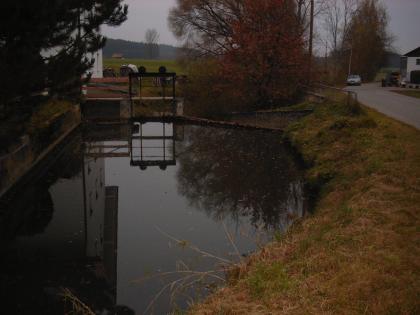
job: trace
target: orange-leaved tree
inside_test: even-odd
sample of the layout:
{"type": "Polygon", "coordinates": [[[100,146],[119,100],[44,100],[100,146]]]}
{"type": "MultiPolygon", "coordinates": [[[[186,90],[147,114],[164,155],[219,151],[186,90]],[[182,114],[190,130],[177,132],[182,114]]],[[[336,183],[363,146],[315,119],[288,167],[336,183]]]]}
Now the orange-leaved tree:
{"type": "MultiPolygon", "coordinates": [[[[184,42],[185,46],[192,49],[193,54],[212,60],[217,66],[217,71],[212,71],[210,83],[204,86],[199,86],[196,90],[212,91],[211,95],[217,95],[230,96],[212,99],[231,99],[218,107],[227,111],[236,109],[244,104],[248,108],[253,104],[255,109],[279,105],[289,101],[297,92],[299,85],[306,73],[304,44],[305,26],[302,22],[302,6],[305,1],[285,0],[177,0],[177,5],[171,11],[169,17],[169,23],[175,35],[184,42]]],[[[190,86],[196,84],[191,76],[190,86]]],[[[200,78],[206,77],[204,73],[200,78]]]]}
{"type": "Polygon", "coordinates": [[[288,101],[295,95],[306,72],[305,69],[304,46],[301,27],[296,16],[296,5],[294,0],[264,0],[260,1],[244,0],[242,10],[241,18],[232,22],[232,36],[230,40],[232,49],[228,50],[221,60],[224,66],[224,74],[228,80],[234,82],[240,96],[250,99],[260,108],[281,104],[288,101]]]}

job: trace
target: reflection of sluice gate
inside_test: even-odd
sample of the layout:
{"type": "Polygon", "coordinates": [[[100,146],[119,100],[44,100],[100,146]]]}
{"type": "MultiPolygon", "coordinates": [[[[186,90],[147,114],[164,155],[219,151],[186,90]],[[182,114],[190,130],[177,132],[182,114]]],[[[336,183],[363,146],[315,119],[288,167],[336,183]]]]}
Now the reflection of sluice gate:
{"type": "MultiPolygon", "coordinates": [[[[176,141],[182,141],[183,137],[183,126],[176,125],[172,123],[160,122],[133,122],[128,128],[128,132],[124,133],[118,133],[113,137],[106,136],[103,140],[97,132],[94,142],[87,142],[86,147],[85,156],[89,158],[107,158],[130,157],[130,166],[138,166],[142,171],[151,166],[159,166],[163,171],[169,166],[176,166],[176,141]]],[[[114,128],[122,128],[117,126],[114,128]]]]}
{"type": "Polygon", "coordinates": [[[96,143],[89,145],[87,148],[86,156],[88,157],[95,158],[102,158],[123,157],[129,157],[130,155],[130,149],[128,144],[101,144],[96,143]]]}
{"type": "Polygon", "coordinates": [[[150,126],[149,125],[136,122],[133,126],[136,132],[132,134],[130,144],[131,157],[130,164],[132,166],[138,166],[141,170],[145,170],[150,166],[159,166],[163,171],[169,166],[176,166],[175,142],[177,138],[177,133],[174,124],[170,123],[159,123],[161,126],[155,124],[150,126]]]}
{"type": "Polygon", "coordinates": [[[130,152],[129,139],[132,132],[132,129],[130,125],[117,125],[113,126],[105,125],[89,125],[86,129],[83,136],[85,145],[85,157],[90,158],[105,158],[126,157],[130,157],[130,152]]]}

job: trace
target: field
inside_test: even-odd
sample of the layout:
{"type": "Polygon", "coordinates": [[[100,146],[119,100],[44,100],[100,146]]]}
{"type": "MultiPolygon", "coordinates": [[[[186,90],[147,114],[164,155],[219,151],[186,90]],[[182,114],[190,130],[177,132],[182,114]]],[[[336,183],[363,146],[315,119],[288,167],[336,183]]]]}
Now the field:
{"type": "Polygon", "coordinates": [[[148,72],[157,72],[160,66],[165,66],[168,72],[175,72],[179,75],[185,74],[185,72],[179,64],[174,60],[156,60],[134,59],[122,59],[104,58],[104,68],[110,67],[114,69],[118,73],[121,65],[126,64],[133,64],[138,67],[143,66],[147,69],[148,72]]]}

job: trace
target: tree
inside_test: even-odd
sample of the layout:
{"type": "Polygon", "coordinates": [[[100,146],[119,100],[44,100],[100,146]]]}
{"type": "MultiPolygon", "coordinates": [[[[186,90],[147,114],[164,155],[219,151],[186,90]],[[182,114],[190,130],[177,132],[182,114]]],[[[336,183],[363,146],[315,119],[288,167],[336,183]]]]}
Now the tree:
{"type": "Polygon", "coordinates": [[[155,59],[159,57],[159,48],[158,44],[159,38],[159,34],[156,29],[147,29],[146,33],[145,34],[145,40],[148,57],[151,59],[155,59]]]}
{"type": "Polygon", "coordinates": [[[127,17],[127,6],[121,4],[122,0],[80,0],[54,1],[34,0],[30,1],[22,0],[3,0],[0,12],[0,59],[7,61],[0,64],[2,92],[0,98],[0,103],[5,103],[16,97],[23,97],[48,88],[51,95],[66,95],[82,84],[82,75],[93,65],[93,60],[86,58],[87,54],[97,51],[105,45],[105,38],[99,34],[99,29],[102,24],[114,26],[121,24],[127,17]]]}
{"type": "MultiPolygon", "coordinates": [[[[296,5],[296,16],[300,27],[306,38],[307,37],[310,26],[311,4],[311,0],[294,0],[296,5]]],[[[318,16],[323,14],[326,8],[326,6],[329,0],[314,0],[314,17],[318,17],[318,16]]]]}
{"type": "Polygon", "coordinates": [[[248,92],[246,96],[255,99],[259,107],[267,107],[274,103],[279,104],[292,98],[300,84],[305,73],[304,58],[304,46],[301,28],[294,13],[296,8],[294,1],[286,0],[270,0],[260,1],[244,0],[243,4],[242,19],[232,24],[231,46],[235,48],[228,51],[223,61],[226,71],[226,75],[234,80],[236,85],[244,91],[248,92]]]}
{"type": "Polygon", "coordinates": [[[386,9],[378,0],[362,0],[358,6],[350,21],[348,31],[344,38],[343,49],[347,52],[346,57],[349,57],[350,51],[352,56],[351,65],[351,72],[360,74],[364,80],[369,80],[373,79],[384,60],[386,50],[390,45],[393,39],[387,34],[388,17],[386,9]]]}
{"type": "Polygon", "coordinates": [[[257,107],[266,107],[290,99],[294,94],[301,78],[305,71],[303,63],[304,46],[302,29],[296,15],[296,7],[295,0],[265,0],[261,1],[241,0],[178,0],[178,4],[170,13],[169,22],[175,35],[184,40],[186,44],[191,46],[203,54],[215,57],[223,66],[220,76],[226,88],[236,90],[238,96],[245,102],[253,103],[257,107]]]}
{"type": "Polygon", "coordinates": [[[325,9],[323,13],[323,25],[326,33],[327,41],[332,51],[333,52],[337,52],[342,49],[344,44],[344,40],[348,35],[349,30],[349,26],[351,19],[355,12],[357,8],[357,0],[330,0],[325,3],[325,9]]]}
{"type": "Polygon", "coordinates": [[[329,62],[330,66],[326,74],[329,77],[325,79],[331,80],[334,83],[338,81],[342,81],[345,72],[344,69],[343,64],[347,64],[344,58],[345,54],[343,51],[344,47],[344,41],[348,36],[350,22],[357,8],[357,4],[358,0],[330,0],[325,3],[325,8],[322,15],[325,38],[325,42],[330,51],[329,62]]]}
{"type": "Polygon", "coordinates": [[[170,27],[177,38],[184,41],[185,46],[199,51],[203,54],[216,56],[223,55],[226,51],[231,49],[230,43],[230,39],[232,35],[232,24],[236,21],[240,20],[243,8],[243,0],[177,0],[177,5],[171,9],[168,19],[170,27]]]}

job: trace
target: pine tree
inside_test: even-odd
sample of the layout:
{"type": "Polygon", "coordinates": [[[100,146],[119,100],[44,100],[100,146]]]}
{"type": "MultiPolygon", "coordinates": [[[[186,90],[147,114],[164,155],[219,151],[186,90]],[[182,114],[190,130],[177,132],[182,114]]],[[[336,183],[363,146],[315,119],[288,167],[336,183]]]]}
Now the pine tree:
{"type": "Polygon", "coordinates": [[[82,83],[82,76],[92,65],[93,61],[86,58],[86,54],[97,51],[105,45],[105,39],[99,32],[101,25],[105,24],[113,26],[119,25],[127,19],[127,6],[121,4],[122,0],[2,0],[0,6],[0,55],[1,87],[0,100],[3,104],[17,97],[24,97],[47,88],[51,95],[70,96],[82,83]]]}

